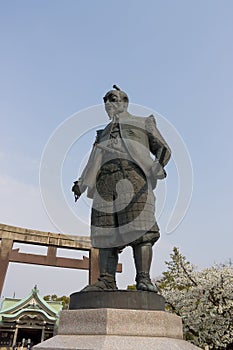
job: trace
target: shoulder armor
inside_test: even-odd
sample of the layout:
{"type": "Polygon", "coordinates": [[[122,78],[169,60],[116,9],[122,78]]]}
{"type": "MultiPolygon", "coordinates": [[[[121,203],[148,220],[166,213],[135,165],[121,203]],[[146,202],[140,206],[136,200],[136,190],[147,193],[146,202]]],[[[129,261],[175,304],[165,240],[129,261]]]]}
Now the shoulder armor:
{"type": "Polygon", "coordinates": [[[104,129],[98,129],[100,130],[96,130],[96,136],[95,143],[99,143],[101,135],[104,129]]]}
{"type": "Polygon", "coordinates": [[[156,121],[154,115],[151,114],[151,115],[146,118],[147,120],[146,119],[147,123],[148,124],[152,124],[156,125],[156,121]]]}

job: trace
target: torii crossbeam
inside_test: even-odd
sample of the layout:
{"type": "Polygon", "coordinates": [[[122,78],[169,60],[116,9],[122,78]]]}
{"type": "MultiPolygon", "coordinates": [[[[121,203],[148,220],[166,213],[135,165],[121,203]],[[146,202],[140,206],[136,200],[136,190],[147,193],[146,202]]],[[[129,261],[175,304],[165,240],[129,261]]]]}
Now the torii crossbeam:
{"type": "MultiPolygon", "coordinates": [[[[90,238],[85,236],[77,236],[46,232],[0,224],[0,297],[2,292],[2,291],[9,263],[9,262],[22,263],[41,265],[75,269],[89,270],[89,284],[95,283],[99,275],[98,262],[98,249],[93,248],[91,245],[90,238]],[[18,249],[13,249],[13,244],[17,242],[18,243],[39,245],[47,247],[47,255],[20,253],[18,249]],[[89,251],[89,258],[84,256],[83,259],[78,259],[58,257],[56,256],[57,248],[62,248],[85,251],[89,251]]],[[[122,265],[118,264],[117,272],[122,272],[122,265]]]]}

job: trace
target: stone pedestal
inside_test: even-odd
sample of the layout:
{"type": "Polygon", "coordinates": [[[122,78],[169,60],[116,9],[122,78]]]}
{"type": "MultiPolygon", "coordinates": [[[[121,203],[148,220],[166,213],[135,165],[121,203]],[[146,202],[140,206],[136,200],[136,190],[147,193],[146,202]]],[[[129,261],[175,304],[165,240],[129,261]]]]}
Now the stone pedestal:
{"type": "MultiPolygon", "coordinates": [[[[120,308],[94,308],[95,304],[92,300],[92,308],[79,309],[79,303],[73,300],[73,307],[76,310],[62,311],[59,324],[58,335],[45,341],[33,347],[33,350],[143,350],[198,350],[199,348],[183,340],[182,327],[181,317],[159,310],[138,309],[122,308],[125,302],[119,302],[120,308]]],[[[158,300],[161,308],[162,297],[150,292],[129,292],[126,297],[143,298],[141,302],[147,308],[149,304],[154,305],[153,298],[158,300]],[[147,297],[144,293],[148,294],[147,297]]],[[[119,299],[121,294],[112,294],[114,296],[119,299]]],[[[87,298],[90,298],[91,294],[86,294],[87,298]]],[[[124,299],[127,294],[122,294],[124,299]]],[[[100,303],[104,303],[102,298],[100,303]]],[[[132,301],[127,304],[131,305],[132,301]]]]}

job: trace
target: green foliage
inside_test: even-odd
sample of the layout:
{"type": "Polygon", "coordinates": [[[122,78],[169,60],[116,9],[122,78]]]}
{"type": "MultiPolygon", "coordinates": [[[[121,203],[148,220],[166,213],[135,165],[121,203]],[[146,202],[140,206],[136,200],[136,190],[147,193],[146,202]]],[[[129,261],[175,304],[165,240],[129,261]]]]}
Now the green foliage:
{"type": "Polygon", "coordinates": [[[127,286],[127,290],[136,290],[136,285],[135,284],[133,285],[129,285],[127,286]]]}
{"type": "Polygon", "coordinates": [[[55,294],[51,295],[48,295],[44,296],[44,300],[47,301],[58,301],[62,302],[63,307],[63,311],[64,310],[68,309],[70,300],[70,298],[66,296],[63,296],[59,297],[55,294]]]}

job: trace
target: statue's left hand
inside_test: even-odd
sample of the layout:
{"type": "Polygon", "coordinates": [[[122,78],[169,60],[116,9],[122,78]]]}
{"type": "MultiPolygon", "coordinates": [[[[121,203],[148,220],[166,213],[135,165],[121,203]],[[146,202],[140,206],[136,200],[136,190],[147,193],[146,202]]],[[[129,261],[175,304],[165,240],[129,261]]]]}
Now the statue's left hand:
{"type": "Polygon", "coordinates": [[[80,186],[79,188],[78,181],[75,181],[73,186],[72,188],[72,192],[74,192],[75,202],[78,200],[81,195],[80,186]]]}

